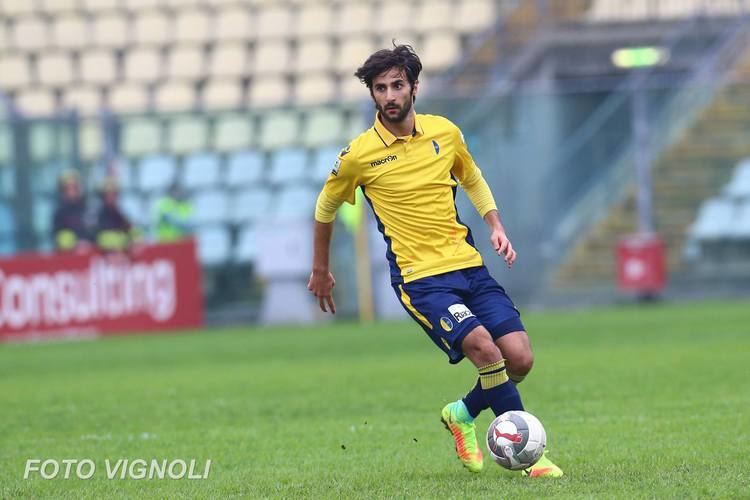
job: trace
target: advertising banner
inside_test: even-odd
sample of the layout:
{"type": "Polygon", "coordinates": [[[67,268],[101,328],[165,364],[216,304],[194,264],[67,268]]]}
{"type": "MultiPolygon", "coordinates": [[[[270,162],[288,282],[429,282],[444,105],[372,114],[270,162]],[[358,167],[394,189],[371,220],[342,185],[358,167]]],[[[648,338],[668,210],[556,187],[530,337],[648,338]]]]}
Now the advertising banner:
{"type": "Polygon", "coordinates": [[[84,254],[27,254],[0,260],[0,340],[17,340],[71,336],[90,336],[117,332],[126,333],[200,327],[203,322],[203,303],[201,287],[201,270],[197,261],[195,243],[188,240],[183,242],[145,246],[126,254],[104,254],[95,252],[84,254]]]}

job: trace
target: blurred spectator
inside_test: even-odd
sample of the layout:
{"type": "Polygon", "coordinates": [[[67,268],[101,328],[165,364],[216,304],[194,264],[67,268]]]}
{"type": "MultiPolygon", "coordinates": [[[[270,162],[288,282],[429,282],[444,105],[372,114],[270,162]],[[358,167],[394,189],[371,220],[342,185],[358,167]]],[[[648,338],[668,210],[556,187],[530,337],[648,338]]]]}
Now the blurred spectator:
{"type": "Polygon", "coordinates": [[[158,242],[162,243],[178,241],[187,237],[192,234],[193,227],[192,224],[193,208],[190,202],[185,198],[184,193],[178,184],[174,183],[170,188],[167,194],[158,201],[156,207],[155,221],[156,231],[156,238],[158,242]]]}
{"type": "Polygon", "coordinates": [[[122,212],[118,204],[119,188],[114,178],[106,178],[98,191],[101,197],[101,205],[97,214],[96,235],[96,241],[101,250],[112,251],[124,251],[130,248],[131,244],[137,240],[137,230],[122,212]]]}
{"type": "Polygon", "coordinates": [[[90,215],[86,206],[86,200],[83,195],[79,175],[75,170],[66,170],[60,176],[58,183],[58,200],[53,219],[53,238],[57,251],[85,250],[91,247],[92,240],[90,215]]]}

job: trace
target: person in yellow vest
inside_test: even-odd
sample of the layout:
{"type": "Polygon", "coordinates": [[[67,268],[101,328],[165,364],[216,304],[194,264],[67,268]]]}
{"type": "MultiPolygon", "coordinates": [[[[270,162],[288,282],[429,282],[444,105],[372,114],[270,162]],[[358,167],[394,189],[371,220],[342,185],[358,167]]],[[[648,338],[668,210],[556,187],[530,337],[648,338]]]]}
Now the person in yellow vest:
{"type": "Polygon", "coordinates": [[[190,202],[185,198],[184,193],[178,184],[174,183],[170,188],[166,196],[162,197],[157,203],[155,216],[156,222],[156,238],[158,242],[163,243],[178,241],[188,237],[192,234],[193,230],[192,218],[193,216],[193,208],[190,202]]]}
{"type": "Polygon", "coordinates": [[[119,188],[115,178],[109,177],[101,184],[99,192],[102,201],[97,215],[96,234],[96,242],[100,249],[107,251],[127,251],[138,238],[137,230],[119,207],[119,188]]]}
{"type": "Polygon", "coordinates": [[[58,180],[58,201],[53,218],[53,237],[55,248],[59,251],[83,251],[91,248],[91,226],[85,198],[83,195],[79,176],[77,171],[71,169],[63,171],[58,180]]]}

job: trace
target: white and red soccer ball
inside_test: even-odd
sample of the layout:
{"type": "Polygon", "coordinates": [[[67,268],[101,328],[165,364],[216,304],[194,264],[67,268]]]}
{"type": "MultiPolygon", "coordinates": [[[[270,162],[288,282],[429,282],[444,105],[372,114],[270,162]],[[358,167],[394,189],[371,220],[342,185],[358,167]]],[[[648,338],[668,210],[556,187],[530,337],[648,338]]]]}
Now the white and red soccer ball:
{"type": "Polygon", "coordinates": [[[540,421],[533,415],[524,411],[509,411],[499,416],[490,424],[487,435],[487,444],[489,452],[495,462],[506,469],[515,470],[525,469],[533,465],[542,457],[546,444],[546,432],[540,421]]]}

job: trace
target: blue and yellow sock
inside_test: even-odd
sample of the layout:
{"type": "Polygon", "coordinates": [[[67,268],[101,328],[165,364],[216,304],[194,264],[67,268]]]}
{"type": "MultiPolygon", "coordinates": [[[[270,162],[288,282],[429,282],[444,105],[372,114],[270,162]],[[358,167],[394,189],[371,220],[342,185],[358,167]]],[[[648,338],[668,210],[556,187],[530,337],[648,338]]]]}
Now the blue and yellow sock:
{"type": "Polygon", "coordinates": [[[524,410],[523,405],[519,394],[514,383],[509,380],[505,367],[505,360],[501,360],[479,368],[479,385],[486,404],[491,408],[496,416],[511,410],[524,410]]]}

